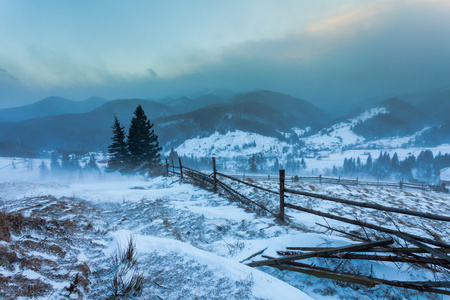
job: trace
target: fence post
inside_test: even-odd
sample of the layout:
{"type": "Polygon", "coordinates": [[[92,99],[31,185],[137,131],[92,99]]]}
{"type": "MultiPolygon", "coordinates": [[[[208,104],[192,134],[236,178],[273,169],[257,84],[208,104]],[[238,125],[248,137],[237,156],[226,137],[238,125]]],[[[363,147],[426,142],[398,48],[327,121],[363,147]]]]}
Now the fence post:
{"type": "Polygon", "coordinates": [[[169,169],[168,158],[165,159],[166,163],[166,173],[168,177],[169,175],[169,169]]]}
{"type": "Polygon", "coordinates": [[[322,179],[322,175],[320,173],[319,178],[319,182],[321,185],[322,179]]]}
{"type": "Polygon", "coordinates": [[[214,193],[217,193],[217,177],[216,162],[216,158],[214,157],[212,157],[213,166],[213,170],[214,186],[214,193]]]}
{"type": "Polygon", "coordinates": [[[356,185],[358,185],[358,176],[356,179],[356,185]]]}
{"type": "Polygon", "coordinates": [[[338,183],[340,183],[340,174],[338,178],[338,183]]]}
{"type": "Polygon", "coordinates": [[[280,192],[280,201],[279,216],[281,221],[284,222],[284,197],[285,179],[285,170],[279,170],[279,174],[280,192]]]}
{"type": "Polygon", "coordinates": [[[403,187],[403,177],[400,181],[400,189],[404,188],[403,187]]]}
{"type": "Polygon", "coordinates": [[[175,176],[175,170],[174,161],[173,157],[171,158],[173,171],[173,172],[175,176]]]}
{"type": "Polygon", "coordinates": [[[182,158],[178,157],[180,172],[180,179],[183,180],[183,173],[181,159],[182,158]]]}

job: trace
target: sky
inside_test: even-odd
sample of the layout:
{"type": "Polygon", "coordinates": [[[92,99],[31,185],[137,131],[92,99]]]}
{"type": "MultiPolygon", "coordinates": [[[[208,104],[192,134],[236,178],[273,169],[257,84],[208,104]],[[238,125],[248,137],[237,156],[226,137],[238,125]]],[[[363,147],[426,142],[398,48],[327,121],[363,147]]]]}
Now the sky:
{"type": "Polygon", "coordinates": [[[92,96],[103,97],[110,100],[128,98],[162,98],[170,96],[193,95],[214,88],[230,89],[239,92],[266,89],[288,94],[311,102],[322,107],[328,105],[354,105],[375,97],[387,97],[398,94],[450,87],[450,0],[286,0],[280,1],[260,0],[126,1],[104,0],[93,1],[25,0],[0,0],[0,108],[18,106],[34,102],[49,96],[59,96],[74,100],[83,100],[92,96]]]}

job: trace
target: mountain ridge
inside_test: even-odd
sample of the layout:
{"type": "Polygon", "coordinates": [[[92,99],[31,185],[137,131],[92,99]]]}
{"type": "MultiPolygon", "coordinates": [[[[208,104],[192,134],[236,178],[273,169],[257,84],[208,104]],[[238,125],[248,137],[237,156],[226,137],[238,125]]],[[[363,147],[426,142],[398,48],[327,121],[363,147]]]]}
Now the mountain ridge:
{"type": "Polygon", "coordinates": [[[82,101],[75,101],[66,99],[61,97],[50,96],[32,104],[10,108],[0,109],[0,122],[17,122],[29,119],[46,117],[55,115],[59,115],[73,113],[86,113],[108,102],[107,100],[99,97],[92,97],[82,101]]]}

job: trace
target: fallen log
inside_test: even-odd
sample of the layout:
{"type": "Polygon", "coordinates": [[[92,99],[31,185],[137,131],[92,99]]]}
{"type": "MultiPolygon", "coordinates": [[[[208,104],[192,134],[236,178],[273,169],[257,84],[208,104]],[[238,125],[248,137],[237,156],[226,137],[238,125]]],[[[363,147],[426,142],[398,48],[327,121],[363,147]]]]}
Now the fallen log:
{"type": "MultiPolygon", "coordinates": [[[[387,255],[373,255],[363,254],[346,253],[342,254],[333,254],[321,256],[324,258],[345,259],[353,260],[351,259],[362,260],[382,261],[387,262],[396,262],[416,264],[430,264],[445,265],[449,263],[446,260],[429,257],[410,257],[387,255]]],[[[297,255],[302,253],[287,251],[277,251],[277,254],[285,256],[297,255]]]]}
{"type": "Polygon", "coordinates": [[[354,238],[359,240],[366,241],[366,242],[370,241],[370,239],[362,237],[358,235],[348,232],[334,228],[324,225],[318,223],[314,223],[317,225],[325,228],[329,230],[338,232],[343,234],[354,238]]]}
{"type": "MultiPolygon", "coordinates": [[[[306,208],[297,205],[293,205],[286,202],[285,207],[286,207],[313,214],[347,223],[368,228],[387,233],[391,234],[396,235],[400,233],[399,231],[384,227],[367,223],[362,221],[354,220],[343,217],[338,216],[328,213],[326,213],[306,208]]],[[[449,244],[437,241],[432,240],[428,238],[422,237],[416,235],[405,233],[401,233],[412,238],[416,240],[420,241],[437,246],[441,247],[450,248],[449,244]]]]}
{"type": "MultiPolygon", "coordinates": [[[[401,247],[403,248],[373,248],[367,251],[366,250],[356,251],[352,251],[355,252],[383,252],[390,253],[388,252],[397,253],[403,253],[407,254],[412,253],[429,253],[429,251],[427,251],[421,248],[405,248],[401,247]]],[[[332,247],[286,247],[287,250],[309,251],[316,251],[332,249],[332,247]]],[[[437,250],[441,252],[448,253],[450,253],[450,248],[434,248],[437,250]]]]}
{"type": "MultiPolygon", "coordinates": [[[[413,282],[405,281],[392,281],[384,279],[376,278],[333,271],[329,269],[296,262],[288,262],[281,265],[273,265],[272,267],[282,270],[292,271],[314,276],[322,278],[326,278],[359,284],[360,284],[370,287],[381,284],[415,290],[422,292],[427,292],[448,295],[450,295],[450,291],[433,288],[434,287],[443,287],[447,288],[449,285],[449,281],[435,282],[428,281],[424,282],[412,281],[413,282]]],[[[273,257],[263,256],[270,259],[273,257]]]]}
{"type": "Polygon", "coordinates": [[[226,190],[231,194],[235,193],[235,197],[239,199],[240,198],[245,200],[246,201],[251,203],[268,212],[273,215],[275,215],[274,213],[262,205],[252,200],[233,189],[221,181],[218,180],[217,182],[220,186],[226,190]]]}
{"type": "Polygon", "coordinates": [[[239,262],[242,263],[246,261],[249,260],[254,257],[263,253],[267,248],[267,247],[253,254],[241,261],[239,262]]]}
{"type": "Polygon", "coordinates": [[[318,251],[289,256],[253,262],[246,265],[253,267],[262,266],[269,266],[286,262],[303,259],[314,257],[320,257],[326,255],[359,250],[366,250],[378,246],[383,246],[391,244],[395,241],[391,238],[388,238],[377,241],[355,244],[339,247],[327,250],[318,251]]]}
{"type": "Polygon", "coordinates": [[[418,241],[403,233],[398,233],[397,236],[414,245],[425,250],[434,255],[450,263],[450,257],[444,253],[441,252],[418,241]]]}

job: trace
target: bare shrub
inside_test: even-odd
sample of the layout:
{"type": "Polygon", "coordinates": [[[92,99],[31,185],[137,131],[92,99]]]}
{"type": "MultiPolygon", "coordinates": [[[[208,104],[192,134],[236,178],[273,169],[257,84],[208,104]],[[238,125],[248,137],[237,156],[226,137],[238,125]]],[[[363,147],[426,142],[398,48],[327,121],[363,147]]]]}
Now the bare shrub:
{"type": "Polygon", "coordinates": [[[113,272],[113,276],[111,281],[108,285],[109,294],[107,299],[116,299],[139,296],[142,291],[144,280],[143,272],[140,271],[138,265],[138,256],[135,241],[131,235],[125,249],[120,249],[112,255],[111,261],[113,272]]]}

